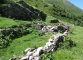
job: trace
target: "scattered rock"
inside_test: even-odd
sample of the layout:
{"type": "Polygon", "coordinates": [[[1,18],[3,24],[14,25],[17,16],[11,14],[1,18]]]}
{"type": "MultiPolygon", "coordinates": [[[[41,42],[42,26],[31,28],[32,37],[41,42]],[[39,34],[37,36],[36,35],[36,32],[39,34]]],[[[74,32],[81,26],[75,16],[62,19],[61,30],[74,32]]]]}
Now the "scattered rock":
{"type": "MultiPolygon", "coordinates": [[[[18,60],[41,60],[40,54],[41,55],[46,52],[52,52],[56,50],[58,46],[59,43],[62,42],[64,37],[68,35],[69,31],[68,33],[69,29],[69,27],[64,25],[58,25],[56,28],[57,29],[63,30],[65,32],[57,34],[52,36],[48,41],[43,47],[33,48],[29,48],[25,50],[25,55],[19,59],[18,60]]],[[[43,31],[49,31],[54,29],[55,27],[49,26],[45,26],[41,29],[43,29],[43,31]]],[[[10,59],[11,60],[14,58],[10,59]]],[[[16,59],[17,60],[17,57],[16,59]]]]}
{"type": "Polygon", "coordinates": [[[44,24],[38,24],[40,23],[36,24],[33,26],[39,30],[41,30],[44,26],[44,24]]]}
{"type": "Polygon", "coordinates": [[[38,47],[36,51],[33,55],[33,56],[37,56],[37,57],[41,55],[43,52],[43,47],[39,47],[39,49],[38,47]]]}
{"type": "Polygon", "coordinates": [[[0,33],[4,34],[2,35],[7,35],[14,31],[15,30],[19,30],[23,28],[8,28],[6,29],[0,29],[0,33]]]}
{"type": "Polygon", "coordinates": [[[21,60],[29,60],[29,57],[27,56],[23,56],[23,57],[19,59],[21,60]]]}
{"type": "Polygon", "coordinates": [[[59,24],[57,27],[57,29],[63,31],[61,32],[66,32],[64,31],[69,30],[69,26],[67,25],[59,24]]]}

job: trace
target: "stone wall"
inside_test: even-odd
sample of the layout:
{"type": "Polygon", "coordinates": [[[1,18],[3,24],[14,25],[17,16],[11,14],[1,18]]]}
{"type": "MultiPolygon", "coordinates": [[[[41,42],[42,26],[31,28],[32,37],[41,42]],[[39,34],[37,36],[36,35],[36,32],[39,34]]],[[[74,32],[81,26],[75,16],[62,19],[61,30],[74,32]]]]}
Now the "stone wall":
{"type": "Polygon", "coordinates": [[[68,35],[69,31],[69,29],[64,29],[66,30],[62,33],[57,33],[59,34],[54,35],[51,37],[50,38],[46,43],[44,46],[36,48],[28,48],[23,52],[26,53],[22,56],[18,58],[11,58],[8,60],[41,60],[41,57],[40,57],[43,53],[48,52],[52,52],[56,50],[58,46],[59,42],[63,41],[63,38],[68,35]]]}

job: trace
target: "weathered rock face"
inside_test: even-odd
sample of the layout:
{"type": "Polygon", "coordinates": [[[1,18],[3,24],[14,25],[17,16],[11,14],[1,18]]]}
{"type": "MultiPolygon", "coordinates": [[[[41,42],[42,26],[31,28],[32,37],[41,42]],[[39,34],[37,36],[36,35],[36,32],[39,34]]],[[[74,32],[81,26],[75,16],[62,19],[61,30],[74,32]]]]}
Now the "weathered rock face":
{"type": "Polygon", "coordinates": [[[43,30],[41,29],[46,25],[42,24],[38,24],[40,23],[36,24],[35,23],[34,27],[39,30],[43,30]]]}
{"type": "Polygon", "coordinates": [[[64,25],[59,23],[57,26],[47,26],[43,24],[36,24],[35,27],[36,28],[40,30],[41,30],[46,33],[49,32],[58,32],[59,30],[63,32],[66,32],[64,31],[69,30],[69,26],[68,25],[64,25]]]}
{"type": "MultiPolygon", "coordinates": [[[[44,46],[36,48],[27,48],[25,51],[25,52],[24,56],[23,56],[19,58],[11,58],[10,60],[14,59],[15,60],[41,60],[41,59],[40,55],[46,52],[51,52],[56,50],[58,46],[59,42],[62,42],[64,37],[68,35],[68,31],[70,30],[65,30],[65,32],[61,34],[62,33],[56,34],[58,35],[53,35],[44,46]]],[[[50,30],[50,25],[49,28],[50,30]]]]}
{"type": "Polygon", "coordinates": [[[8,35],[12,32],[16,30],[23,30],[23,28],[9,28],[5,29],[0,29],[0,33],[2,33],[4,35],[8,35]]]}
{"type": "Polygon", "coordinates": [[[57,27],[57,29],[63,31],[61,32],[66,32],[64,31],[69,30],[69,26],[67,25],[59,24],[57,27]]]}
{"type": "Polygon", "coordinates": [[[2,8],[2,15],[8,17],[16,18],[17,19],[26,20],[39,19],[45,20],[46,18],[46,13],[45,15],[42,11],[32,8],[34,7],[29,6],[28,4],[23,1],[19,1],[21,2],[18,2],[18,4],[13,2],[14,3],[9,3],[8,6],[2,8]]]}

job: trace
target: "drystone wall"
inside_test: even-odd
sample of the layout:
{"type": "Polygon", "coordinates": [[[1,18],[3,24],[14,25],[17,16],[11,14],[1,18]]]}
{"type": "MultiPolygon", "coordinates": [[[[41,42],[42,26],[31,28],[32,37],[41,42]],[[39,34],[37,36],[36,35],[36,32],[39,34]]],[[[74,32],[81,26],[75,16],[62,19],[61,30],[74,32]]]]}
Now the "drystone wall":
{"type": "MultiPolygon", "coordinates": [[[[64,27],[65,25],[61,25],[65,29],[63,33],[58,33],[58,34],[54,35],[52,37],[51,36],[49,40],[46,42],[46,44],[43,46],[42,47],[38,47],[38,48],[28,48],[24,51],[25,54],[24,55],[18,58],[10,58],[9,60],[41,60],[41,57],[40,57],[41,55],[44,54],[45,52],[48,52],[49,53],[49,52],[52,52],[56,50],[59,43],[59,42],[63,41],[63,38],[68,35],[69,32],[69,28],[65,29],[65,27],[64,27]]],[[[45,28],[43,26],[41,30],[45,28]]],[[[57,28],[59,28],[57,27],[57,28]]],[[[60,26],[60,25],[59,25],[60,26]]]]}

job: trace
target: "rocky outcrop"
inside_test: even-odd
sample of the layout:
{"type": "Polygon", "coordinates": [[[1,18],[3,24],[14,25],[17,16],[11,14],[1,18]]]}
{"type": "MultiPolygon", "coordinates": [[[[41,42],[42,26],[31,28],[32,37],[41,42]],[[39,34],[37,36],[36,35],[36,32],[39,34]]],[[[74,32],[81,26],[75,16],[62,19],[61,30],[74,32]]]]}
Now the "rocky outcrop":
{"type": "Polygon", "coordinates": [[[53,20],[51,20],[50,23],[60,23],[59,20],[55,19],[53,20]]]}
{"type": "Polygon", "coordinates": [[[63,41],[63,38],[68,35],[68,30],[64,30],[66,31],[64,33],[60,33],[52,36],[44,46],[36,48],[28,48],[23,52],[25,53],[22,57],[18,58],[11,58],[8,60],[41,60],[41,56],[40,58],[41,54],[42,54],[46,52],[51,52],[56,50],[58,46],[59,42],[63,41]]]}
{"type": "Polygon", "coordinates": [[[36,24],[35,23],[34,27],[39,30],[43,30],[41,29],[46,25],[42,24],[38,24],[40,23],[36,24]]]}
{"type": "Polygon", "coordinates": [[[69,26],[68,25],[60,24],[60,23],[56,26],[48,26],[50,25],[47,26],[43,24],[39,24],[39,23],[35,25],[35,28],[38,28],[36,29],[41,30],[46,33],[49,32],[56,32],[61,31],[62,33],[66,31],[67,30],[69,30],[69,26]]]}
{"type": "Polygon", "coordinates": [[[46,14],[45,14],[41,11],[37,9],[35,9],[31,6],[29,6],[26,2],[22,1],[17,2],[19,3],[10,2],[9,1],[8,6],[5,6],[1,8],[2,10],[1,14],[2,12],[2,16],[11,17],[12,18],[24,20],[30,20],[31,21],[33,19],[40,19],[44,21],[46,18],[46,14]]]}
{"type": "Polygon", "coordinates": [[[16,27],[18,28],[10,28],[0,29],[0,33],[4,35],[5,37],[5,35],[9,35],[11,32],[16,31],[25,30],[27,28],[20,28],[16,27]]]}

